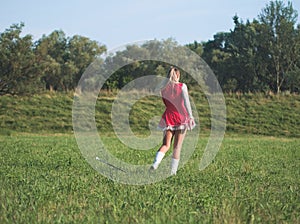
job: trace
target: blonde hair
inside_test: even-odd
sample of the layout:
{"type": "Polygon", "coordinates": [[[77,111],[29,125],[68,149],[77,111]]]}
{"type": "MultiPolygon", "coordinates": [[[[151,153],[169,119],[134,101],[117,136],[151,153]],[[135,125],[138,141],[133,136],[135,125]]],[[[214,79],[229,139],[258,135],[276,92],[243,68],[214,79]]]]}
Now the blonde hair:
{"type": "Polygon", "coordinates": [[[169,69],[167,77],[168,77],[170,82],[175,83],[179,82],[179,77],[180,79],[179,75],[176,74],[178,73],[180,74],[179,70],[175,67],[171,66],[173,67],[169,67],[171,68],[169,69]]]}
{"type": "Polygon", "coordinates": [[[180,69],[174,68],[176,67],[171,66],[167,74],[166,79],[163,80],[158,86],[155,90],[155,91],[164,89],[165,88],[166,88],[170,83],[173,88],[174,86],[174,84],[179,82],[179,78],[181,77],[176,75],[178,74],[175,73],[179,73],[180,76],[180,71],[178,70],[180,69]]]}

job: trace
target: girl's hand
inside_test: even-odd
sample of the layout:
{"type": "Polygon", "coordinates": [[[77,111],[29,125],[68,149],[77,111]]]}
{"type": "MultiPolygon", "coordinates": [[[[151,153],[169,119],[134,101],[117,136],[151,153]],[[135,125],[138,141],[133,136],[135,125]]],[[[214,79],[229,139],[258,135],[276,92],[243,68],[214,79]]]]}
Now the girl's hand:
{"type": "Polygon", "coordinates": [[[194,118],[190,118],[189,121],[188,127],[189,126],[188,128],[191,130],[193,127],[194,129],[195,123],[194,118]]]}

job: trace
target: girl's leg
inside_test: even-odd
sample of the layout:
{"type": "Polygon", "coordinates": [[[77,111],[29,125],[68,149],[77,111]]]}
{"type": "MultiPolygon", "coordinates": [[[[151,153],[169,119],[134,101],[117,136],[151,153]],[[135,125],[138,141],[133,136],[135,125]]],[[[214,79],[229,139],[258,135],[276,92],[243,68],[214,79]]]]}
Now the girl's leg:
{"type": "Polygon", "coordinates": [[[155,159],[151,167],[151,169],[157,169],[159,164],[160,164],[165,154],[169,149],[172,141],[173,135],[174,137],[174,132],[167,130],[164,134],[163,143],[162,145],[157,152],[156,155],[155,159]]]}
{"type": "Polygon", "coordinates": [[[174,135],[174,131],[168,130],[164,132],[163,144],[162,145],[158,151],[164,153],[166,153],[169,149],[171,145],[172,140],[174,135]]]}
{"type": "Polygon", "coordinates": [[[183,141],[185,137],[186,131],[187,130],[177,130],[179,131],[175,131],[174,147],[173,152],[171,164],[171,175],[175,175],[177,171],[179,163],[180,158],[180,154],[183,141]]]}
{"type": "Polygon", "coordinates": [[[175,131],[174,147],[173,152],[173,158],[178,159],[180,159],[180,155],[182,144],[186,134],[186,129],[184,130],[179,130],[175,131]]]}

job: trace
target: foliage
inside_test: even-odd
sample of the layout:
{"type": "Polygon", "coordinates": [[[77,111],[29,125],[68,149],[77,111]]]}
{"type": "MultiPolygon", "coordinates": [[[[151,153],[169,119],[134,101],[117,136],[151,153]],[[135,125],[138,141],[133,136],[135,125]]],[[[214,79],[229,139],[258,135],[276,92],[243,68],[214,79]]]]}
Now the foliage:
{"type": "Polygon", "coordinates": [[[70,38],[66,37],[64,31],[54,31],[48,36],[44,36],[33,44],[32,35],[27,35],[21,37],[22,28],[25,27],[23,23],[13,25],[0,35],[0,95],[9,94],[25,95],[40,92],[38,91],[47,89],[52,90],[61,90],[65,91],[75,89],[83,71],[96,57],[105,51],[105,46],[100,45],[96,42],[84,37],[76,35],[70,38]]]}
{"type": "Polygon", "coordinates": [[[290,81],[292,77],[296,80],[300,77],[299,69],[300,63],[300,44],[299,40],[300,24],[296,28],[297,12],[289,1],[286,7],[282,1],[271,1],[262,11],[256,20],[255,18],[251,23],[248,19],[245,24],[236,14],[233,18],[234,24],[234,29],[229,32],[222,32],[215,35],[213,40],[203,43],[204,50],[202,56],[214,71],[221,85],[225,91],[260,92],[272,91],[278,93],[281,91],[297,92],[299,88],[299,82],[296,84],[290,81]]]}
{"type": "MultiPolygon", "coordinates": [[[[178,45],[176,41],[170,38],[162,41],[149,41],[141,46],[135,45],[129,45],[124,49],[118,51],[113,55],[109,55],[103,62],[99,56],[106,50],[105,46],[89,39],[78,35],[68,38],[62,30],[55,30],[49,36],[44,36],[34,43],[30,35],[20,36],[24,23],[13,25],[0,34],[0,95],[9,94],[33,94],[46,89],[60,91],[74,90],[86,69],[93,69],[92,62],[96,61],[104,64],[102,70],[95,72],[103,74],[112,66],[123,65],[115,71],[105,83],[103,87],[110,91],[121,88],[136,78],[147,75],[165,76],[170,65],[166,62],[147,60],[154,55],[167,52],[167,58],[177,62],[176,66],[193,64],[192,62],[184,59],[181,54],[172,55],[172,50],[178,45]],[[139,59],[146,58],[138,61],[128,60],[127,56],[133,54],[139,59]]],[[[214,72],[224,92],[272,92],[279,93],[283,91],[295,92],[299,93],[300,87],[300,30],[300,24],[296,24],[298,15],[290,1],[285,5],[283,1],[275,0],[266,5],[256,19],[244,22],[236,14],[233,18],[234,26],[233,30],[216,33],[213,39],[200,43],[196,41],[185,46],[203,58],[214,72]]],[[[97,77],[87,77],[83,86],[97,88],[97,77]]],[[[196,84],[195,80],[185,71],[182,71],[182,81],[187,82],[191,85],[196,84]]]]}
{"type": "Polygon", "coordinates": [[[22,23],[13,25],[3,33],[0,34],[0,95],[7,94],[20,94],[36,92],[40,87],[38,81],[40,77],[37,72],[38,66],[35,55],[33,50],[32,35],[27,35],[23,37],[20,36],[22,28],[25,25],[22,23]]]}
{"type": "MultiPolygon", "coordinates": [[[[112,56],[108,56],[105,60],[98,63],[100,67],[91,74],[98,72],[105,77],[109,77],[105,82],[103,88],[109,90],[116,89],[120,89],[130,82],[140,77],[151,75],[156,76],[166,77],[168,71],[170,67],[169,63],[164,61],[160,61],[162,58],[166,60],[176,62],[176,65],[183,65],[192,67],[193,61],[188,60],[185,56],[187,55],[186,48],[178,45],[176,41],[170,38],[162,41],[152,40],[154,41],[147,41],[140,45],[136,44],[131,45],[127,45],[125,49],[116,52],[112,56]],[[140,60],[135,61],[136,57],[140,60]],[[109,74],[111,70],[113,73],[109,74]]],[[[190,83],[195,85],[195,81],[183,69],[181,72],[181,81],[190,83]]],[[[93,88],[91,80],[87,78],[86,82],[93,88]]]]}
{"type": "Polygon", "coordinates": [[[70,38],[66,37],[63,31],[54,31],[48,36],[43,36],[36,44],[36,52],[39,57],[42,61],[44,75],[43,80],[45,83],[47,88],[51,90],[74,90],[82,74],[88,65],[99,55],[105,51],[105,47],[97,44],[97,42],[89,40],[88,38],[77,35],[70,38]]]}

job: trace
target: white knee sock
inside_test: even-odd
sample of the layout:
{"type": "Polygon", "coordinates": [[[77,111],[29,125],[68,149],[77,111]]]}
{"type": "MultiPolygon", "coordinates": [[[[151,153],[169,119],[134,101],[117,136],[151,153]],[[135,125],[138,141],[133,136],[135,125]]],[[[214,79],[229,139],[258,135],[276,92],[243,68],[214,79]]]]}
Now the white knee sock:
{"type": "Polygon", "coordinates": [[[165,155],[165,153],[158,151],[156,154],[156,155],[153,165],[152,164],[153,169],[157,169],[159,164],[160,164],[162,160],[165,155]]]}
{"type": "Polygon", "coordinates": [[[176,174],[178,167],[179,163],[179,159],[176,159],[172,158],[171,165],[171,175],[176,175],[176,174]]]}

